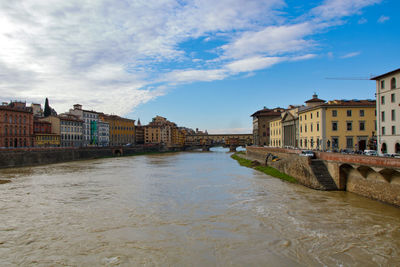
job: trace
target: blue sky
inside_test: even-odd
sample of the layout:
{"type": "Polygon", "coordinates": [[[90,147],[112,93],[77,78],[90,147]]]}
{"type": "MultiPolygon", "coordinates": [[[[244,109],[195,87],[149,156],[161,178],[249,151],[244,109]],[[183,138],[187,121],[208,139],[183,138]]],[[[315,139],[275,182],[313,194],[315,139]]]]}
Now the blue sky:
{"type": "Polygon", "coordinates": [[[252,123],[250,115],[263,107],[286,107],[290,104],[301,104],[315,92],[323,99],[357,99],[374,98],[375,82],[366,80],[331,80],[326,77],[370,77],[398,68],[399,18],[400,2],[395,0],[314,0],[310,1],[258,0],[201,0],[196,1],[156,0],[138,1],[107,0],[35,1],[31,0],[13,1],[0,1],[0,101],[8,101],[13,99],[43,103],[46,96],[59,113],[67,111],[74,103],[80,103],[86,108],[136,119],[146,123],[156,115],[164,116],[182,126],[205,129],[211,133],[232,132],[250,132],[252,123]]]}

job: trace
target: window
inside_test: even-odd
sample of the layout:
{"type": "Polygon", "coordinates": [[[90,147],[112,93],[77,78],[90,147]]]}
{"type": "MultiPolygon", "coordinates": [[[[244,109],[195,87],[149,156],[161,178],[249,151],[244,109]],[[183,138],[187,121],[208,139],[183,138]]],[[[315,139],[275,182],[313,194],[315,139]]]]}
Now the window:
{"type": "Polygon", "coordinates": [[[396,89],[396,79],[393,77],[391,80],[391,89],[396,89]]]}
{"type": "Polygon", "coordinates": [[[352,131],[352,122],[347,122],[347,131],[352,131]]]}
{"type": "Polygon", "coordinates": [[[313,129],[313,124],[311,122],[310,126],[310,130],[312,133],[313,129]]]}
{"type": "Polygon", "coordinates": [[[307,132],[307,125],[305,125],[305,132],[307,132]]]}
{"type": "Polygon", "coordinates": [[[360,111],[360,117],[364,117],[364,110],[360,110],[359,113],[360,111]]]}
{"type": "Polygon", "coordinates": [[[305,120],[307,120],[307,116],[305,115],[304,114],[305,120]]]}
{"type": "Polygon", "coordinates": [[[391,120],[394,121],[395,121],[395,110],[391,110],[391,120]]]}
{"type": "Polygon", "coordinates": [[[395,127],[396,126],[392,126],[392,135],[395,135],[396,134],[395,127]]]}
{"type": "Polygon", "coordinates": [[[302,116],[300,116],[300,121],[302,121],[302,116]]]}
{"type": "Polygon", "coordinates": [[[351,110],[347,110],[347,117],[351,117],[352,115],[352,111],[351,110]]]}
{"type": "Polygon", "coordinates": [[[302,124],[300,127],[300,131],[302,134],[302,124]]]}
{"type": "Polygon", "coordinates": [[[395,94],[391,94],[391,103],[394,103],[395,101],[395,94]]]}
{"type": "Polygon", "coordinates": [[[385,127],[382,127],[381,131],[383,136],[384,134],[385,136],[385,127]]]}
{"type": "Polygon", "coordinates": [[[319,112],[317,110],[316,115],[316,117],[319,118],[319,112]]]}
{"type": "Polygon", "coordinates": [[[382,105],[385,104],[385,96],[381,96],[381,103],[382,105]]]}
{"type": "Polygon", "coordinates": [[[310,119],[312,119],[312,112],[310,115],[310,119]]]}
{"type": "Polygon", "coordinates": [[[332,122],[332,131],[337,131],[338,129],[338,127],[337,122],[332,122]]]}
{"type": "Polygon", "coordinates": [[[304,140],[300,139],[300,146],[302,147],[303,146],[303,142],[302,141],[304,140]]]}
{"type": "Polygon", "coordinates": [[[317,123],[317,131],[319,131],[319,123],[317,123]]]}
{"type": "Polygon", "coordinates": [[[359,129],[360,131],[364,131],[365,129],[365,122],[359,122],[359,129]]]}
{"type": "Polygon", "coordinates": [[[346,147],[349,148],[353,148],[353,137],[346,137],[346,147]]]}
{"type": "Polygon", "coordinates": [[[381,121],[384,122],[385,120],[385,113],[383,110],[381,113],[381,121]]]}
{"type": "Polygon", "coordinates": [[[337,117],[337,110],[332,110],[332,117],[337,117]]]}
{"type": "Polygon", "coordinates": [[[385,82],[383,79],[381,82],[381,89],[384,89],[385,87],[385,82]]]}

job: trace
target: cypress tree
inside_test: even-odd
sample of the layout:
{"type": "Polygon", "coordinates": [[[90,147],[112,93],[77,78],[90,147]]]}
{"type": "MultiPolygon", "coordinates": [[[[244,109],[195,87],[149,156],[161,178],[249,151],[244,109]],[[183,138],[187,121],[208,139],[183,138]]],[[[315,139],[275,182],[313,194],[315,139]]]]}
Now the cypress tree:
{"type": "Polygon", "coordinates": [[[48,98],[46,98],[45,103],[44,112],[44,116],[46,117],[51,115],[51,107],[50,109],[48,98]]]}

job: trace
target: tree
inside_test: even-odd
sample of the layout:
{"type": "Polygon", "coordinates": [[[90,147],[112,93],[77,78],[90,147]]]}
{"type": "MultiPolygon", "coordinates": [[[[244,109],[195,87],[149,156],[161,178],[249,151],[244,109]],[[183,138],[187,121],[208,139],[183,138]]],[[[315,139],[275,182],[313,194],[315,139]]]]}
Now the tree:
{"type": "Polygon", "coordinates": [[[51,115],[51,108],[50,108],[48,99],[47,97],[45,101],[44,116],[46,117],[51,115]]]}

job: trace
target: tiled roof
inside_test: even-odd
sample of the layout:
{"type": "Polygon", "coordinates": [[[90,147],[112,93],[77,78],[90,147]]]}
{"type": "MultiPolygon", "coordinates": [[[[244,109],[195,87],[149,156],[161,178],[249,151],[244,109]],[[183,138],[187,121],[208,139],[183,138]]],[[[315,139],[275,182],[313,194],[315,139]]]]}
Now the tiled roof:
{"type": "Polygon", "coordinates": [[[394,70],[381,75],[370,78],[370,80],[377,80],[389,75],[391,75],[397,72],[400,72],[400,68],[395,70],[394,70]]]}

